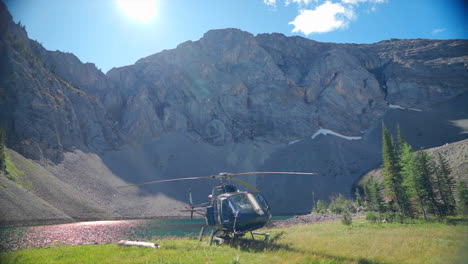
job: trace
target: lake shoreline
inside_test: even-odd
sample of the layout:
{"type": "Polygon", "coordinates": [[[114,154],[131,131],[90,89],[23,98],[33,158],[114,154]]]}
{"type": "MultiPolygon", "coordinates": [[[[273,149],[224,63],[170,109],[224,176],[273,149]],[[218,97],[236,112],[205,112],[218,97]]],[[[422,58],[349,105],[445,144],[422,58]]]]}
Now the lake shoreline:
{"type": "MultiPolygon", "coordinates": [[[[191,219],[187,216],[156,216],[154,217],[143,217],[139,218],[133,217],[118,217],[102,219],[103,218],[83,218],[63,219],[48,219],[26,220],[0,221],[0,227],[26,227],[39,226],[54,225],[74,223],[82,222],[101,221],[108,221],[131,220],[147,220],[170,219],[191,219]]],[[[203,219],[199,217],[195,217],[193,218],[203,219]]]]}
{"type": "MultiPolygon", "coordinates": [[[[190,219],[190,216],[182,216],[164,216],[142,217],[115,217],[103,219],[101,218],[73,218],[70,220],[69,218],[55,219],[47,219],[25,220],[0,221],[0,227],[27,227],[38,226],[55,225],[75,223],[81,222],[102,221],[108,221],[131,220],[147,220],[170,219],[190,219]]],[[[276,216],[286,217],[291,216],[308,215],[306,214],[281,214],[276,216]]],[[[203,217],[194,216],[195,219],[203,219],[203,217]]]]}
{"type": "MultiPolygon", "coordinates": [[[[73,223],[81,222],[96,221],[107,221],[130,220],[147,220],[170,219],[190,219],[190,216],[182,216],[164,216],[142,217],[115,217],[103,219],[104,218],[78,218],[46,219],[24,220],[0,221],[0,227],[25,227],[40,226],[53,225],[73,223]]],[[[294,216],[307,215],[307,213],[302,214],[279,214],[274,216],[285,217],[290,217],[294,216]]],[[[203,217],[194,216],[195,219],[203,219],[203,217]]]]}

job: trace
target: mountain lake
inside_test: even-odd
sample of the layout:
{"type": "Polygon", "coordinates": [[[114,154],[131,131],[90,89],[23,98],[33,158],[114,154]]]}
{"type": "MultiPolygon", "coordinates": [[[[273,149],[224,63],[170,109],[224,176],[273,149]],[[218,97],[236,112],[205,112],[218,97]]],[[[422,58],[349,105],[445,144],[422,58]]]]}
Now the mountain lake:
{"type": "MultiPolygon", "coordinates": [[[[116,243],[121,240],[152,241],[163,238],[178,237],[197,237],[201,228],[205,223],[205,219],[168,219],[117,220],[105,221],[95,221],[79,222],[63,224],[48,225],[21,227],[0,227],[0,251],[11,251],[32,248],[45,248],[57,246],[74,245],[101,244],[116,243]]],[[[274,220],[288,219],[291,216],[274,216],[274,220]]],[[[210,230],[206,230],[205,235],[209,235],[210,230]]]]}

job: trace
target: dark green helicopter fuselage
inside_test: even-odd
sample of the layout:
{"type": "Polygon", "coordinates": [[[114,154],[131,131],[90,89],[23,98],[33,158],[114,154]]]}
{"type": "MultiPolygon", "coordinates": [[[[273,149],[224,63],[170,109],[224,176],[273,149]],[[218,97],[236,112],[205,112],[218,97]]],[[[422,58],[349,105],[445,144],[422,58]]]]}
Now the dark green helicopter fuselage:
{"type": "Polygon", "coordinates": [[[263,227],[271,220],[271,210],[265,198],[259,193],[252,193],[236,190],[238,189],[231,185],[217,186],[213,191],[213,194],[210,205],[206,210],[206,221],[208,226],[214,226],[218,229],[229,233],[240,234],[258,229],[263,227]],[[231,192],[222,193],[222,190],[231,192]],[[221,188],[221,190],[216,190],[221,188]]]}

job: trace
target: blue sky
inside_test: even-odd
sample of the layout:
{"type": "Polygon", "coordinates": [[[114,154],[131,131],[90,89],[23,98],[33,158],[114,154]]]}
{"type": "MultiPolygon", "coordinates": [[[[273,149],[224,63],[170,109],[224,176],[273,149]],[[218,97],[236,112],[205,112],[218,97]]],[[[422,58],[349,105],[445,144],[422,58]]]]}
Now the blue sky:
{"type": "Polygon", "coordinates": [[[179,44],[188,40],[199,40],[207,30],[232,27],[237,28],[256,34],[278,32],[288,36],[297,35],[322,42],[355,43],[371,43],[392,38],[431,38],[435,39],[468,38],[467,7],[463,0],[129,0],[94,0],[3,0],[12,14],[15,22],[21,21],[26,27],[30,38],[37,40],[50,50],[59,50],[73,53],[84,62],[92,62],[105,72],[112,68],[132,64],[139,59],[163,50],[175,48],[179,44]]]}

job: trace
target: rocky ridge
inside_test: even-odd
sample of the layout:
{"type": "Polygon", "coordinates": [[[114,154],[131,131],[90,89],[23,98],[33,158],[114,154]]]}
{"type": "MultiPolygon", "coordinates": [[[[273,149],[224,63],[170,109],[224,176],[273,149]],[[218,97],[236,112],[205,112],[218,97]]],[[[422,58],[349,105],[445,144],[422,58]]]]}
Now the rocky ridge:
{"type": "MultiPolygon", "coordinates": [[[[78,88],[67,79],[56,72],[63,72],[66,68],[68,72],[79,73],[77,69],[65,65],[79,64],[83,68],[91,69],[95,66],[83,65],[74,55],[47,51],[37,42],[29,39],[24,28],[14,23],[3,4],[0,10],[0,22],[2,26],[0,30],[0,85],[1,89],[0,98],[0,124],[6,131],[8,135],[8,145],[17,150],[25,156],[34,160],[49,160],[58,163],[62,158],[63,153],[77,148],[85,150],[96,151],[111,148],[119,144],[118,137],[112,130],[111,124],[98,98],[78,88]],[[52,61],[61,61],[63,65],[56,65],[52,61]]],[[[90,76],[86,74],[84,79],[89,80],[90,76]]]]}
{"type": "Polygon", "coordinates": [[[370,45],[320,43],[298,37],[286,37],[280,34],[261,34],[257,36],[237,29],[210,30],[199,41],[183,43],[173,50],[166,51],[141,59],[134,65],[113,69],[106,75],[119,92],[123,106],[117,120],[121,129],[133,137],[147,140],[175,130],[195,133],[211,144],[220,145],[252,139],[264,140],[274,143],[282,143],[309,136],[322,127],[350,136],[355,136],[366,130],[393,105],[428,110],[431,105],[445,101],[466,92],[467,82],[467,42],[462,40],[437,41],[433,40],[399,40],[385,41],[370,45]]]}

